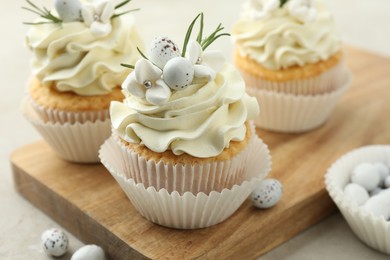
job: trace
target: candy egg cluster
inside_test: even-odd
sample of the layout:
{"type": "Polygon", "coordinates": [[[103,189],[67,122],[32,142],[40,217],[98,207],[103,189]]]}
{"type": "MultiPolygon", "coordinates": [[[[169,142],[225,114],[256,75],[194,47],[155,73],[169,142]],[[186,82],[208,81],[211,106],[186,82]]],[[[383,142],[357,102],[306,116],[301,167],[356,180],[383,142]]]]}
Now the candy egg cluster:
{"type": "Polygon", "coordinates": [[[344,188],[345,197],[355,203],[363,209],[377,217],[383,217],[387,220],[390,220],[390,169],[385,163],[360,163],[353,168],[350,177],[350,182],[344,188]]]}
{"type": "Polygon", "coordinates": [[[283,189],[282,185],[278,180],[274,179],[266,179],[262,181],[259,184],[256,188],[251,194],[251,199],[254,206],[258,208],[269,208],[275,205],[281,198],[283,191],[283,189]]]}

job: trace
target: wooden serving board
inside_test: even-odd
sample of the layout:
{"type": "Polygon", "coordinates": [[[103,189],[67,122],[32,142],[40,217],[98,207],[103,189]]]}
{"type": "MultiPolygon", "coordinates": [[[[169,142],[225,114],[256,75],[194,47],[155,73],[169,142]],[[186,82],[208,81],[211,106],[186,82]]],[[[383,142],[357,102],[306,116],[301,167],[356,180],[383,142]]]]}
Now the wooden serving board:
{"type": "Polygon", "coordinates": [[[331,164],[341,155],[355,148],[365,145],[390,143],[390,59],[354,49],[346,49],[348,64],[354,76],[353,84],[333,112],[331,118],[321,127],[305,134],[280,134],[258,130],[258,134],[270,148],[273,164],[270,177],[278,178],[284,185],[284,194],[280,203],[270,210],[257,210],[247,200],[234,215],[224,222],[209,228],[197,230],[176,230],[162,227],[151,223],[139,215],[115,181],[102,165],[84,165],[67,163],[57,158],[44,141],[27,145],[16,150],[11,157],[15,186],[18,192],[33,204],[66,228],[85,243],[93,243],[102,246],[111,259],[252,259],[272,249],[328,216],[336,209],[324,187],[323,176],[331,164]]]}

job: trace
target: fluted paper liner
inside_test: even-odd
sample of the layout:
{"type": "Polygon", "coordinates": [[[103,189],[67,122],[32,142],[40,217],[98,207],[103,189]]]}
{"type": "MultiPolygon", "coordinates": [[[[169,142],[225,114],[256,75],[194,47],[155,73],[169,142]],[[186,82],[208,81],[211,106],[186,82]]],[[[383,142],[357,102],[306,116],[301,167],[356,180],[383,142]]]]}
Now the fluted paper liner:
{"type": "Polygon", "coordinates": [[[373,145],[359,148],[352,151],[343,156],[334,163],[328,170],[325,176],[325,184],[330,196],[337,206],[354,233],[359,239],[369,246],[377,250],[390,255],[390,222],[381,217],[375,217],[344,196],[343,189],[350,181],[350,175],[354,167],[359,164],[364,162],[373,163],[380,162],[390,166],[390,145],[373,145]]]}
{"type": "MultiPolygon", "coordinates": [[[[250,157],[249,155],[251,144],[246,147],[238,154],[230,160],[224,161],[220,161],[213,163],[208,163],[189,165],[178,164],[174,165],[165,163],[161,161],[157,163],[153,161],[149,161],[135,152],[127,148],[119,139],[115,134],[112,135],[120,147],[121,157],[124,163],[121,167],[121,170],[127,178],[134,179],[135,183],[142,183],[146,187],[153,186],[158,190],[164,187],[168,192],[177,191],[180,195],[187,191],[194,193],[203,192],[207,194],[211,191],[215,191],[219,192],[226,188],[230,188],[235,184],[242,183],[246,169],[250,163],[250,157]]],[[[251,138],[248,143],[253,143],[256,135],[253,123],[251,123],[251,138]]]]}
{"type": "Polygon", "coordinates": [[[109,117],[109,109],[94,111],[70,112],[53,109],[46,108],[38,104],[31,98],[29,98],[32,107],[43,122],[48,122],[64,124],[68,123],[73,124],[77,122],[82,123],[100,121],[106,121],[109,117]]]}
{"type": "MultiPolygon", "coordinates": [[[[100,150],[100,157],[103,164],[110,172],[119,184],[139,213],[151,222],[164,226],[181,229],[189,229],[202,228],[214,225],[223,221],[233,214],[240,206],[259,183],[270,171],[270,156],[267,146],[258,138],[254,136],[248,146],[248,158],[243,182],[235,185],[230,189],[225,188],[220,192],[212,191],[208,194],[201,192],[196,193],[186,192],[181,194],[177,191],[169,192],[165,188],[157,189],[153,186],[146,187],[142,182],[138,183],[123,172],[123,168],[126,163],[123,159],[123,154],[121,149],[116,140],[112,137],[107,140],[102,146],[100,150]]],[[[150,161],[146,164],[156,164],[150,161]]],[[[156,171],[163,168],[156,167],[156,171]]]]}
{"type": "Polygon", "coordinates": [[[344,81],[344,76],[346,68],[343,62],[339,62],[339,64],[317,76],[312,77],[304,79],[297,80],[281,81],[272,81],[263,79],[253,75],[239,68],[241,74],[245,81],[246,85],[258,89],[282,93],[298,95],[316,95],[328,93],[337,90],[340,86],[340,82],[344,81]]]}
{"type": "Polygon", "coordinates": [[[344,79],[341,86],[336,90],[329,93],[317,95],[296,95],[263,90],[256,89],[249,86],[246,87],[249,94],[256,97],[260,105],[261,111],[260,115],[254,120],[256,125],[258,127],[277,132],[296,133],[308,131],[316,128],[323,124],[329,117],[336,104],[339,99],[347,89],[351,82],[351,74],[345,70],[344,79]]]}
{"type": "Polygon", "coordinates": [[[62,158],[68,161],[84,163],[96,163],[100,161],[98,154],[99,149],[103,142],[111,135],[111,124],[109,118],[105,119],[104,121],[98,120],[94,122],[89,121],[82,123],[77,122],[73,123],[54,123],[50,121],[43,121],[32,107],[27,97],[22,103],[22,113],[38,131],[44,139],[57,154],[62,158]]]}

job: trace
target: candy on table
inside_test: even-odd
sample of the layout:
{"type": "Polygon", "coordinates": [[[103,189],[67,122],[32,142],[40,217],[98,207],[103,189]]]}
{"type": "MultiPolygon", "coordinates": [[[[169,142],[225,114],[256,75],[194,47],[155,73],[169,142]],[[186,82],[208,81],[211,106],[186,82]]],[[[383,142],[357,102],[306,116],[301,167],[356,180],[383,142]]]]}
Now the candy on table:
{"type": "Polygon", "coordinates": [[[73,255],[72,254],[71,260],[106,260],[104,252],[102,248],[96,245],[90,244],[91,245],[86,245],[77,250],[73,255]]]}
{"type": "Polygon", "coordinates": [[[48,255],[57,257],[61,256],[65,254],[68,248],[68,239],[66,234],[61,230],[54,228],[42,232],[44,233],[41,236],[41,240],[44,252],[48,255]]]}
{"type": "Polygon", "coordinates": [[[260,183],[251,194],[251,199],[254,206],[258,208],[269,208],[277,204],[281,198],[283,192],[283,188],[281,183],[278,180],[274,179],[265,179],[260,182],[260,183]]]}

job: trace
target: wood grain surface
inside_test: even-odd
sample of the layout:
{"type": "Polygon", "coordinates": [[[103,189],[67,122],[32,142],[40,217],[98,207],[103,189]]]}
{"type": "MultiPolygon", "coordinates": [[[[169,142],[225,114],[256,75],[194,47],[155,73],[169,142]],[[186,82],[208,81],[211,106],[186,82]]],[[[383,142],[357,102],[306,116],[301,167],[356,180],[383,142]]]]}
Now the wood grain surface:
{"type": "Polygon", "coordinates": [[[43,141],[24,146],[16,150],[11,156],[15,186],[18,192],[33,204],[66,228],[85,243],[93,243],[102,246],[110,259],[252,259],[272,249],[328,216],[336,210],[324,187],[323,176],[332,163],[341,155],[357,147],[372,144],[390,144],[390,59],[348,47],[346,51],[347,63],[353,74],[353,81],[351,87],[340,101],[327,122],[316,130],[302,134],[281,134],[259,130],[258,134],[270,148],[272,159],[272,170],[270,177],[278,178],[284,185],[283,199],[274,208],[266,210],[254,209],[248,199],[234,215],[224,222],[209,228],[197,230],[176,230],[162,227],[151,223],[138,214],[115,181],[102,165],[84,165],[67,163],[58,158],[43,141]]]}

